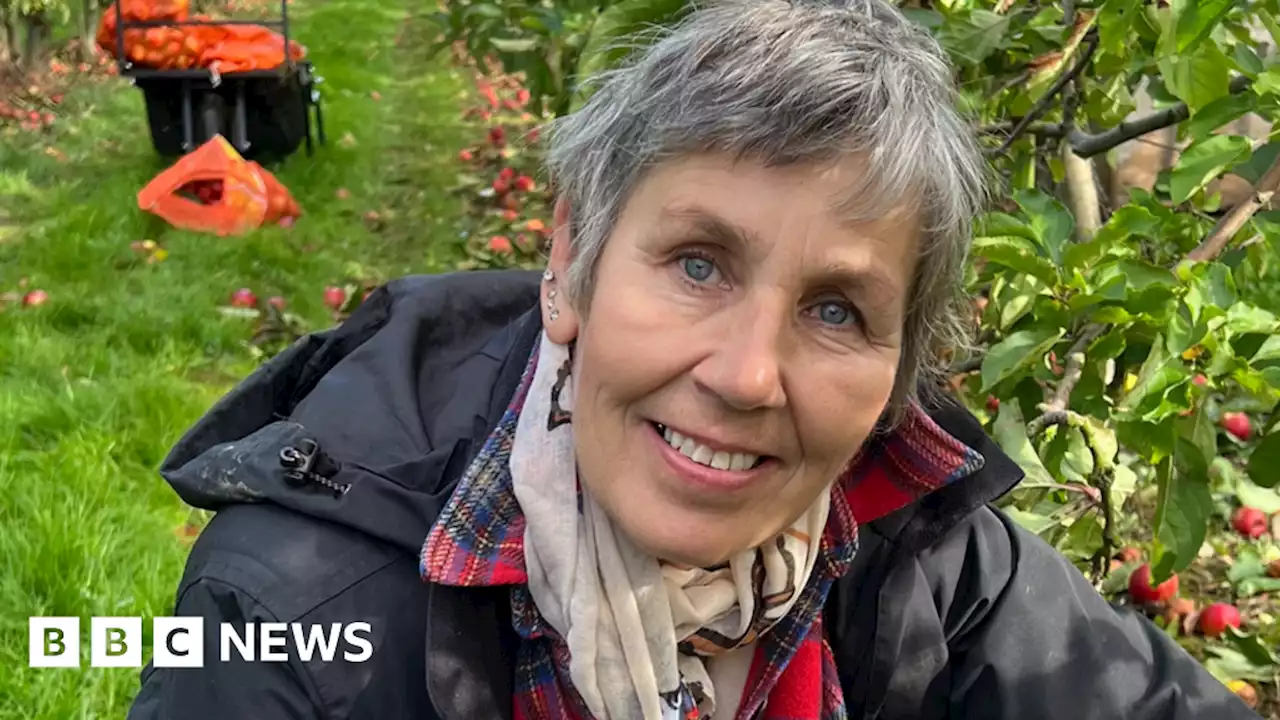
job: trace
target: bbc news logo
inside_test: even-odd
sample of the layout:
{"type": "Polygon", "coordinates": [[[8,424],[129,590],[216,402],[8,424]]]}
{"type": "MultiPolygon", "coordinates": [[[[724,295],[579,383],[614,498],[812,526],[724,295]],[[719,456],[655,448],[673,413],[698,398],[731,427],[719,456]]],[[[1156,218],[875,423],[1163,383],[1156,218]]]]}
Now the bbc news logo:
{"type": "MultiPolygon", "coordinates": [[[[366,622],[314,624],[266,622],[237,624],[221,623],[219,627],[217,662],[230,662],[234,659],[250,662],[288,662],[290,647],[303,662],[318,659],[325,662],[342,661],[360,663],[367,661],[373,653],[370,624],[366,622]]],[[[106,668],[141,668],[144,640],[142,617],[92,617],[90,624],[90,666],[106,668]]],[[[154,617],[153,622],[152,660],[156,668],[199,668],[205,665],[205,623],[201,617],[154,617]]],[[[47,668],[81,667],[80,617],[29,617],[29,666],[47,668]]]]}

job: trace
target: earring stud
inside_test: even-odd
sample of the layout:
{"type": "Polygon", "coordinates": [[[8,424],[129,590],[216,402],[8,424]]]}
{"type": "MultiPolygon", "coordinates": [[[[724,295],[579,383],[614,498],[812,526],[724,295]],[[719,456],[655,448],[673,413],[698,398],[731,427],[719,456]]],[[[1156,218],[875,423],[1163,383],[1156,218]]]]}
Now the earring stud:
{"type": "Polygon", "coordinates": [[[553,271],[548,267],[544,272],[542,276],[542,280],[549,282],[554,282],[555,278],[553,271]]]}

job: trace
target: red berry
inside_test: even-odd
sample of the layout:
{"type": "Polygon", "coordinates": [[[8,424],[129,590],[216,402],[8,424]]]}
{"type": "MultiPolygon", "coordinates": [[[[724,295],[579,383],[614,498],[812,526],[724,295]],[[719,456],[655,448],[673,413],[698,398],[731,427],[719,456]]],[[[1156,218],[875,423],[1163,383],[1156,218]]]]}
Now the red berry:
{"type": "Polygon", "coordinates": [[[494,146],[500,148],[504,147],[506,143],[505,132],[502,127],[494,127],[489,132],[489,140],[494,146]]]}
{"type": "Polygon", "coordinates": [[[283,311],[287,304],[286,300],[280,296],[272,296],[267,302],[278,310],[283,311]]]}
{"type": "Polygon", "coordinates": [[[524,88],[521,88],[516,91],[516,102],[523,106],[529,102],[531,98],[530,91],[524,88]]]}
{"type": "Polygon", "coordinates": [[[509,254],[514,250],[510,240],[504,236],[498,235],[492,237],[488,244],[488,249],[493,252],[501,254],[509,254]]]}
{"type": "Polygon", "coordinates": [[[323,301],[326,306],[335,311],[340,310],[346,302],[346,291],[339,287],[331,286],[324,289],[323,301]]]}
{"type": "Polygon", "coordinates": [[[25,294],[22,300],[22,304],[27,307],[36,307],[44,304],[48,299],[48,295],[46,291],[39,289],[35,289],[25,294]]]}
{"type": "Polygon", "coordinates": [[[495,192],[500,195],[506,194],[510,189],[509,185],[506,181],[499,177],[493,181],[492,187],[495,192]]]}
{"type": "Polygon", "coordinates": [[[998,411],[1000,406],[1000,399],[994,396],[988,396],[986,403],[986,410],[993,413],[998,411]]]}
{"type": "Polygon", "coordinates": [[[1196,385],[1202,387],[1206,385],[1208,381],[1206,377],[1202,374],[1198,374],[1193,377],[1192,383],[1196,385]]]}
{"type": "Polygon", "coordinates": [[[1142,555],[1141,551],[1137,547],[1127,546],[1120,551],[1119,556],[1120,560],[1124,563],[1136,562],[1141,559],[1142,555]]]}
{"type": "Polygon", "coordinates": [[[257,307],[258,299],[251,289],[247,288],[241,288],[231,293],[230,303],[232,307],[247,308],[257,307]]]}
{"type": "Polygon", "coordinates": [[[518,212],[514,210],[505,210],[503,214],[504,220],[509,223],[517,220],[519,216],[518,212]]]}
{"type": "Polygon", "coordinates": [[[1178,590],[1178,578],[1176,574],[1157,586],[1151,587],[1151,570],[1149,564],[1143,564],[1134,570],[1129,579],[1129,595],[1137,604],[1148,605],[1168,601],[1176,595],[1178,590]]]}
{"type": "Polygon", "coordinates": [[[464,149],[459,152],[459,159],[464,162],[469,162],[473,160],[474,154],[469,150],[464,149]]]}
{"type": "Polygon", "coordinates": [[[1235,606],[1224,603],[1214,603],[1205,608],[1199,616],[1199,628],[1202,634],[1208,637],[1216,637],[1222,634],[1228,626],[1239,628],[1241,623],[1241,615],[1235,606]]]}
{"type": "Polygon", "coordinates": [[[1241,507],[1236,510],[1232,518],[1232,526],[1240,534],[1250,539],[1256,539],[1267,533],[1268,527],[1266,514],[1259,509],[1248,507],[1241,507]]]}
{"type": "Polygon", "coordinates": [[[1220,423],[1223,429],[1238,439],[1243,440],[1247,440],[1251,435],[1251,424],[1248,416],[1240,412],[1228,412],[1223,414],[1220,423]]]}
{"type": "Polygon", "coordinates": [[[514,186],[516,190],[524,192],[532,191],[535,187],[533,179],[525,175],[521,175],[515,179],[514,186]]]}
{"type": "Polygon", "coordinates": [[[515,176],[515,170],[510,167],[505,167],[500,170],[499,176],[502,180],[510,182],[515,176]]]}

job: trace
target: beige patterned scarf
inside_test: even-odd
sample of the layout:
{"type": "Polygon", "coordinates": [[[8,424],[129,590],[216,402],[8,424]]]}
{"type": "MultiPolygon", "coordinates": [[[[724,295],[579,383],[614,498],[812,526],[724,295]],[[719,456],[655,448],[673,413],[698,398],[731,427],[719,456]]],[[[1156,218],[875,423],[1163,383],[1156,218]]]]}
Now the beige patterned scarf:
{"type": "Polygon", "coordinates": [[[572,416],[574,383],[569,348],[552,342],[542,335],[539,358],[525,406],[520,416],[510,459],[514,491],[527,521],[524,542],[529,589],[540,613],[565,641],[571,654],[570,673],[575,688],[596,720],[673,720],[682,717],[681,706],[696,703],[703,717],[715,719],[716,693],[705,666],[723,652],[752,643],[788,613],[804,588],[816,560],[829,506],[827,492],[787,530],[759,547],[739,552],[725,566],[709,570],[665,564],[637,549],[584,489],[579,507],[572,416]]]}

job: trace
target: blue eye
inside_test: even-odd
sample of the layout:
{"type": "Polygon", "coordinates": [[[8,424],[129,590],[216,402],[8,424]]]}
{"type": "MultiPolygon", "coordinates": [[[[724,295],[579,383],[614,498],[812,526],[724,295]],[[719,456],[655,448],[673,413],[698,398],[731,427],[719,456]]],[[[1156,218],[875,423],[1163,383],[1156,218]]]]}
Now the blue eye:
{"type": "Polygon", "coordinates": [[[682,268],[687,275],[692,279],[699,282],[704,282],[711,277],[715,269],[715,265],[709,260],[699,257],[686,257],[681,260],[682,268]]]}
{"type": "Polygon", "coordinates": [[[825,323],[833,325],[842,325],[853,319],[853,314],[847,306],[840,303],[832,302],[825,302],[820,305],[817,313],[820,320],[825,323]]]}

